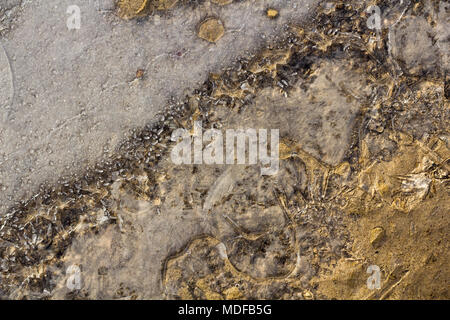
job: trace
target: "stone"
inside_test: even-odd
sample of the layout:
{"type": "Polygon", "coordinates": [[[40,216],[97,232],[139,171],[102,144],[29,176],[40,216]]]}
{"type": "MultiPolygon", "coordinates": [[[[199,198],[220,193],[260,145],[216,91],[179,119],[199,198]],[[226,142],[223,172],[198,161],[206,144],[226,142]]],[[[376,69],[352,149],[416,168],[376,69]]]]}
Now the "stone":
{"type": "Polygon", "coordinates": [[[156,2],[155,0],[155,5],[158,10],[168,10],[174,7],[178,2],[178,0],[157,0],[156,2]]]}
{"type": "Polygon", "coordinates": [[[124,19],[130,19],[141,16],[146,14],[145,8],[147,7],[148,1],[149,0],[120,0],[118,3],[118,12],[120,17],[124,19]]]}
{"type": "Polygon", "coordinates": [[[212,3],[220,5],[225,5],[229,4],[233,2],[233,0],[211,0],[212,3]]]}
{"type": "Polygon", "coordinates": [[[217,42],[224,34],[225,29],[222,23],[219,19],[215,18],[209,18],[204,21],[201,24],[198,31],[198,36],[203,39],[213,43],[217,42]]]}

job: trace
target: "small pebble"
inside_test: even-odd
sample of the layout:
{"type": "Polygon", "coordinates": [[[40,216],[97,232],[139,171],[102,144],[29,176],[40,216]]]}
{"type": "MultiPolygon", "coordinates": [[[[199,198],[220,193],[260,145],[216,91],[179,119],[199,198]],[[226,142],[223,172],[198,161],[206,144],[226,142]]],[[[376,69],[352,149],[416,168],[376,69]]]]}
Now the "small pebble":
{"type": "Polygon", "coordinates": [[[370,233],[370,242],[375,248],[379,247],[383,239],[384,239],[385,233],[384,229],[380,227],[375,227],[377,228],[372,229],[370,233]]]}
{"type": "Polygon", "coordinates": [[[276,9],[270,8],[268,9],[267,9],[266,13],[267,17],[271,18],[272,19],[277,18],[279,14],[279,13],[276,9]]]}

